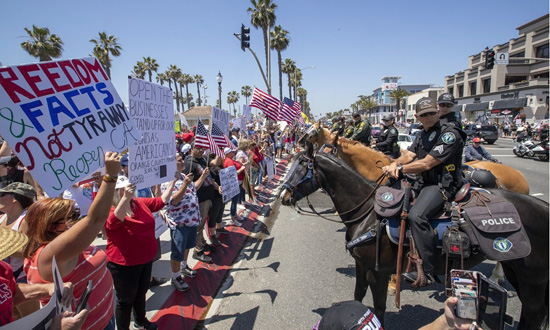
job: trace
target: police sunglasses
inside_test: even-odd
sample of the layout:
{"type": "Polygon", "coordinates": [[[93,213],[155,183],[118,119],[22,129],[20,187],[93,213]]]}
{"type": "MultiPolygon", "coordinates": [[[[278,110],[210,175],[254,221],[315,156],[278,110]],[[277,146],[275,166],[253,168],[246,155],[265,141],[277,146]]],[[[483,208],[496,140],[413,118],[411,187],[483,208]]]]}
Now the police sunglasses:
{"type": "Polygon", "coordinates": [[[418,116],[424,118],[429,116],[433,116],[437,114],[437,112],[429,112],[421,114],[418,116]]]}
{"type": "Polygon", "coordinates": [[[450,108],[454,106],[454,104],[439,104],[440,107],[450,108]]]}

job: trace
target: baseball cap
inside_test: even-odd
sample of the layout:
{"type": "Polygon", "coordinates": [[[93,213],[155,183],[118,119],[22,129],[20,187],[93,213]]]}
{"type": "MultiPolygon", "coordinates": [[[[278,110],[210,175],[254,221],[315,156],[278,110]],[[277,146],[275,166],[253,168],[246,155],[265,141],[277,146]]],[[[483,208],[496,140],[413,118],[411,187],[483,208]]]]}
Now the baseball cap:
{"type": "Polygon", "coordinates": [[[5,157],[0,157],[0,164],[7,164],[12,158],[12,156],[3,156],[5,157]]]}
{"type": "Polygon", "coordinates": [[[318,330],[331,330],[354,329],[382,329],[381,323],[370,309],[358,301],[352,300],[354,301],[347,301],[335,303],[328,309],[327,309],[319,323],[318,330]]]}
{"type": "Polygon", "coordinates": [[[224,154],[226,155],[230,153],[230,152],[234,152],[231,148],[227,147],[225,147],[224,150],[224,154]]]}
{"type": "Polygon", "coordinates": [[[0,193],[5,193],[16,194],[29,198],[33,199],[36,195],[35,188],[31,185],[20,182],[14,182],[1,189],[0,188],[0,193]]]}
{"type": "Polygon", "coordinates": [[[388,114],[386,115],[381,119],[385,121],[394,120],[395,118],[393,114],[388,114]]]}
{"type": "Polygon", "coordinates": [[[120,165],[123,166],[128,166],[128,154],[124,154],[121,158],[120,161],[120,165]]]}
{"type": "Polygon", "coordinates": [[[429,112],[433,112],[438,110],[435,103],[433,99],[427,97],[423,97],[416,102],[416,114],[419,115],[429,112]]]}
{"type": "Polygon", "coordinates": [[[481,139],[479,137],[475,137],[475,139],[474,137],[472,141],[476,143],[481,142],[481,139]]]}
{"type": "Polygon", "coordinates": [[[127,177],[120,175],[117,180],[115,187],[115,189],[125,188],[130,183],[127,177]]]}
{"type": "Polygon", "coordinates": [[[185,154],[189,152],[191,149],[192,148],[190,144],[184,144],[181,148],[181,152],[185,154]]]}
{"type": "Polygon", "coordinates": [[[355,118],[361,117],[360,116],[360,114],[358,113],[354,113],[352,117],[355,118]]]}
{"type": "Polygon", "coordinates": [[[348,123],[353,123],[353,118],[349,118],[345,121],[348,123]]]}
{"type": "Polygon", "coordinates": [[[444,93],[439,96],[438,101],[439,104],[453,104],[454,106],[455,100],[454,96],[450,93],[444,93]]]}

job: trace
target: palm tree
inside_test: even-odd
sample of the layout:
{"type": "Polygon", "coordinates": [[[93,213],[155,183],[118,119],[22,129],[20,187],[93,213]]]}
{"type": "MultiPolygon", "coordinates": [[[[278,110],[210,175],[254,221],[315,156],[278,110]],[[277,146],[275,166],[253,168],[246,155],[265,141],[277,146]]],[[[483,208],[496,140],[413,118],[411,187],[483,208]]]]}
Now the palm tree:
{"type": "Polygon", "coordinates": [[[52,60],[54,58],[58,58],[62,56],[63,46],[63,42],[59,36],[55,34],[50,34],[50,30],[45,27],[38,27],[34,25],[32,31],[24,27],[24,29],[31,39],[21,43],[21,47],[32,56],[39,59],[40,62],[52,60]]]}
{"type": "Polygon", "coordinates": [[[367,110],[367,117],[370,117],[372,108],[374,108],[378,106],[378,104],[371,99],[366,97],[367,96],[363,96],[358,102],[357,100],[358,108],[367,110]]]}
{"type": "Polygon", "coordinates": [[[193,78],[195,82],[197,85],[198,96],[197,101],[199,106],[201,106],[201,102],[200,87],[204,82],[203,76],[198,74],[193,77],[193,78]]]}
{"type": "Polygon", "coordinates": [[[136,65],[134,67],[134,71],[131,72],[132,76],[133,76],[140,79],[144,79],[146,71],[146,66],[144,62],[138,61],[136,65]]]}
{"type": "Polygon", "coordinates": [[[157,72],[159,66],[155,59],[150,57],[144,57],[144,62],[143,60],[145,70],[148,74],[149,80],[149,82],[152,82],[152,71],[157,72]]]}
{"type": "Polygon", "coordinates": [[[283,29],[280,25],[275,26],[273,31],[270,32],[272,40],[271,41],[271,48],[277,51],[278,59],[279,86],[280,92],[280,100],[283,101],[282,84],[282,63],[281,52],[285,50],[288,47],[290,40],[287,36],[289,33],[288,31],[283,29]]]}
{"type": "MultiPolygon", "coordinates": [[[[392,90],[389,94],[390,97],[396,99],[397,112],[399,111],[400,107],[401,100],[406,97],[410,95],[411,94],[407,91],[399,88],[395,90],[392,90]]],[[[391,105],[390,107],[390,112],[391,110],[391,105]]]]}
{"type": "MultiPolygon", "coordinates": [[[[274,13],[277,6],[276,4],[271,2],[271,0],[251,0],[252,7],[247,8],[247,12],[251,13],[251,23],[256,29],[261,28],[263,32],[264,45],[266,60],[266,72],[269,72],[268,64],[267,62],[269,49],[268,44],[268,39],[269,35],[268,31],[275,25],[276,17],[274,13]]],[[[270,88],[268,88],[268,93],[271,94],[270,88]]]]}
{"type": "Polygon", "coordinates": [[[250,86],[246,85],[241,88],[241,95],[245,97],[246,104],[248,104],[248,96],[249,98],[252,94],[252,88],[250,86]]]}
{"type": "Polygon", "coordinates": [[[291,77],[294,73],[296,69],[297,69],[294,61],[288,58],[286,58],[284,63],[282,67],[282,72],[287,74],[288,79],[289,97],[290,98],[292,98],[292,90],[291,77]]]}
{"type": "MultiPolygon", "coordinates": [[[[189,94],[189,88],[188,90],[189,84],[195,83],[193,76],[192,76],[189,74],[183,74],[181,80],[180,84],[183,85],[185,85],[186,89],[186,94],[189,94]]],[[[188,104],[188,108],[190,108],[190,100],[186,103],[188,104]]]]}
{"type": "Polygon", "coordinates": [[[168,81],[168,79],[165,74],[166,73],[158,73],[156,77],[156,81],[162,85],[163,87],[163,83],[167,81],[168,81]]]}
{"type": "Polygon", "coordinates": [[[294,92],[294,96],[293,100],[297,100],[296,95],[297,97],[297,92],[296,88],[301,86],[302,74],[300,69],[296,68],[293,74],[292,73],[291,82],[293,87],[294,92]]]}
{"type": "Polygon", "coordinates": [[[234,115],[236,118],[236,110],[235,103],[237,103],[239,99],[240,98],[238,93],[235,91],[230,91],[228,94],[227,99],[227,103],[229,104],[233,104],[234,111],[234,115]]]}
{"type": "Polygon", "coordinates": [[[178,90],[178,80],[179,78],[182,74],[181,69],[179,68],[175,65],[170,65],[167,71],[166,72],[167,77],[174,82],[174,86],[176,91],[176,97],[175,95],[177,110],[178,114],[180,111],[180,98],[178,90]]]}
{"type": "Polygon", "coordinates": [[[299,87],[296,92],[298,97],[299,97],[299,102],[301,106],[303,112],[309,117],[307,110],[306,108],[305,110],[305,106],[307,94],[307,90],[303,88],[299,87]]]}
{"type": "Polygon", "coordinates": [[[109,78],[111,78],[111,60],[110,55],[117,57],[121,55],[122,47],[118,42],[118,38],[114,37],[113,35],[109,35],[105,32],[99,32],[99,39],[91,39],[90,42],[94,44],[94,53],[98,58],[109,78]]]}

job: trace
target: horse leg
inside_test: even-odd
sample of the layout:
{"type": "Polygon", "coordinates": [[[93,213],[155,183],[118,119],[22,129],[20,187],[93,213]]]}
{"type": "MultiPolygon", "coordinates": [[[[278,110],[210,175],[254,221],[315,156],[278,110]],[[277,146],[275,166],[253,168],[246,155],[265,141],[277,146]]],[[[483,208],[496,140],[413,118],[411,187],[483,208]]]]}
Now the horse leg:
{"type": "Polygon", "coordinates": [[[386,308],[386,303],[388,291],[388,283],[390,278],[391,272],[377,272],[369,270],[367,274],[367,279],[368,285],[370,285],[373,298],[374,312],[377,317],[380,321],[384,328],[384,316],[386,308]]]}
{"type": "Polygon", "coordinates": [[[367,276],[365,268],[358,262],[356,260],[356,279],[354,295],[354,300],[361,302],[366,294],[367,288],[367,280],[366,276],[367,276]]]}
{"type": "Polygon", "coordinates": [[[499,284],[500,284],[504,283],[505,279],[504,276],[504,272],[502,266],[500,262],[497,262],[495,265],[494,269],[490,278],[493,281],[499,284]]]}

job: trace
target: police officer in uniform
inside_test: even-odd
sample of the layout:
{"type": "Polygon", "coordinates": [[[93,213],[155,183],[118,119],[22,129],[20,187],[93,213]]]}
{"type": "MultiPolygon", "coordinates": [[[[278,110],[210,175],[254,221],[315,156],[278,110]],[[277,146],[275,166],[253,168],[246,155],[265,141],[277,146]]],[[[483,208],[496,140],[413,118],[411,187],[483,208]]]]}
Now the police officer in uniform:
{"type": "Polygon", "coordinates": [[[444,93],[439,96],[437,104],[440,115],[440,124],[449,123],[455,125],[460,128],[460,124],[457,120],[454,113],[451,112],[455,104],[455,100],[454,96],[450,93],[444,93]]]}
{"type": "MultiPolygon", "coordinates": [[[[438,109],[434,100],[425,97],[420,99],[416,104],[416,112],[415,117],[423,124],[423,129],[408,150],[403,151],[401,156],[394,162],[387,166],[383,166],[383,172],[393,177],[398,177],[403,174],[419,174],[420,191],[417,199],[409,214],[409,221],[418,251],[421,258],[424,272],[426,276],[425,286],[434,282],[433,273],[439,257],[436,246],[437,238],[429,221],[434,216],[442,209],[446,201],[451,201],[455,194],[462,184],[461,163],[462,151],[466,134],[454,125],[446,123],[442,125],[439,121],[438,109]]],[[[415,281],[418,274],[415,272],[403,274],[408,281],[415,281]]]]}
{"type": "Polygon", "coordinates": [[[353,134],[354,130],[354,126],[353,124],[354,122],[352,118],[350,118],[346,120],[346,125],[344,133],[344,137],[348,138],[349,140],[353,134]]]}
{"type": "Polygon", "coordinates": [[[341,136],[344,134],[345,126],[344,121],[344,117],[339,117],[337,123],[336,121],[336,126],[333,125],[333,127],[331,130],[331,132],[335,132],[339,135],[337,136],[341,136]]]}
{"type": "Polygon", "coordinates": [[[338,119],[339,118],[335,117],[333,118],[332,119],[332,123],[331,132],[335,130],[337,130],[338,126],[338,119]]]}
{"type": "Polygon", "coordinates": [[[372,129],[370,123],[366,120],[362,120],[360,114],[357,113],[353,114],[354,126],[354,132],[349,139],[358,141],[367,146],[370,146],[371,132],[372,129]]]}
{"type": "Polygon", "coordinates": [[[394,125],[395,117],[391,114],[387,114],[382,120],[383,126],[383,130],[379,135],[376,142],[374,144],[377,149],[387,155],[393,158],[398,158],[400,154],[400,150],[397,142],[399,133],[394,125]]]}

